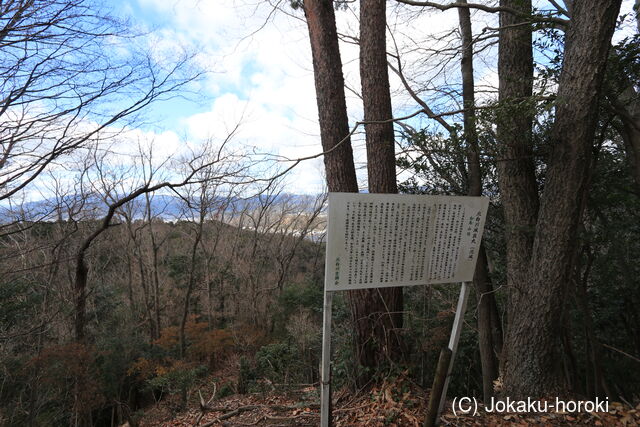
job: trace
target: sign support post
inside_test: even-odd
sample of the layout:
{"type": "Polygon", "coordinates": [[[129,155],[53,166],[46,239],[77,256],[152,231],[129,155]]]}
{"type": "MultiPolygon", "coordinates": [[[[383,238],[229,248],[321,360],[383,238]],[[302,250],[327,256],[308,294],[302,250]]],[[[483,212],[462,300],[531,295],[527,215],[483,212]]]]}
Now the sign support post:
{"type": "Polygon", "coordinates": [[[447,391],[451,376],[455,357],[464,320],[464,315],[466,310],[467,302],[470,291],[470,285],[466,282],[462,282],[453,325],[448,346],[448,348],[451,352],[451,355],[448,368],[436,417],[436,423],[444,407],[446,400],[447,391]]]}
{"type": "Polygon", "coordinates": [[[322,355],[321,370],[321,427],[329,427],[331,424],[331,368],[330,364],[331,358],[331,328],[333,291],[324,290],[323,315],[322,355]]]}

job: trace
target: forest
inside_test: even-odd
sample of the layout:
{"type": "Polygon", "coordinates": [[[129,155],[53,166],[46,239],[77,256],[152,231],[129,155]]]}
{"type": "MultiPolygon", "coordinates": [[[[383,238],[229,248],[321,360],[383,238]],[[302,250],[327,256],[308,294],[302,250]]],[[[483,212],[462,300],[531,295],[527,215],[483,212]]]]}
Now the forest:
{"type": "MultiPolygon", "coordinates": [[[[171,9],[176,16],[188,9],[247,7],[259,24],[245,27],[239,39],[266,37],[272,27],[304,46],[303,64],[312,98],[296,95],[316,108],[309,120],[314,148],[292,156],[266,150],[242,130],[253,125],[248,113],[237,120],[220,120],[218,135],[167,137],[158,114],[178,115],[188,99],[216,96],[207,87],[220,72],[201,58],[196,47],[157,41],[165,29],[147,29],[117,12],[139,1],[110,3],[97,0],[11,0],[0,2],[0,426],[131,426],[318,425],[328,192],[484,196],[491,200],[447,397],[451,400],[436,420],[445,425],[640,425],[640,0],[442,0],[308,0],[226,1],[216,5],[176,0],[171,9]],[[456,414],[453,399],[465,396],[489,405],[495,399],[608,401],[607,410],[569,412],[456,414]],[[324,191],[300,191],[295,182],[315,159],[324,167],[316,176],[324,191]]],[[[427,404],[441,351],[448,344],[460,285],[438,285],[353,290],[335,294],[332,345],[333,426],[428,426],[427,404]]],[[[275,128],[250,133],[268,138],[275,128]]],[[[272,43],[273,53],[286,47],[272,43]]]]}

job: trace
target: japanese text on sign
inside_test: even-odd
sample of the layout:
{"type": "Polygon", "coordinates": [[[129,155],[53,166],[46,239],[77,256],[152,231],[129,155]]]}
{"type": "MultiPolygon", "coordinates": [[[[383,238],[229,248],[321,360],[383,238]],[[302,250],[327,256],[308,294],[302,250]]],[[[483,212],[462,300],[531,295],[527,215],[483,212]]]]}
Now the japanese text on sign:
{"type": "Polygon", "coordinates": [[[375,194],[340,193],[329,193],[329,220],[327,250],[327,290],[337,290],[469,281],[473,280],[473,274],[488,204],[488,198],[472,197],[375,194]]]}

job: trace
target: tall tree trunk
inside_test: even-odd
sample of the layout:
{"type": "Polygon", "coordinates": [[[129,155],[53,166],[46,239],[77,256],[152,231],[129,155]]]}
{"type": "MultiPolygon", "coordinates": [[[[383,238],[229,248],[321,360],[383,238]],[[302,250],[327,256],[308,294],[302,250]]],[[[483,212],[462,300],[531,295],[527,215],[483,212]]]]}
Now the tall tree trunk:
{"type": "MultiPolygon", "coordinates": [[[[358,192],[358,188],[353,160],[344,92],[344,83],[332,0],[304,0],[304,7],[310,38],[313,59],[316,90],[322,146],[325,151],[330,151],[324,157],[329,192],[358,192]]],[[[381,334],[377,339],[376,344],[382,351],[370,347],[373,326],[371,322],[382,313],[393,312],[399,301],[401,306],[401,297],[386,301],[380,297],[378,291],[365,290],[350,292],[350,298],[353,316],[359,327],[356,337],[359,361],[364,366],[375,367],[379,357],[387,357],[397,345],[389,345],[388,334],[394,333],[389,329],[376,328],[381,334]]],[[[391,127],[390,142],[384,164],[378,166],[384,168],[385,191],[397,191],[395,180],[395,159],[393,155],[393,130],[391,127]],[[391,181],[388,176],[394,176],[391,181]]],[[[381,53],[386,76],[386,54],[384,48],[381,53]]],[[[393,317],[401,317],[398,313],[391,316],[385,315],[388,324],[393,317]]],[[[370,185],[370,190],[382,191],[376,184],[370,185]]],[[[388,113],[383,119],[391,119],[389,102],[388,113]]],[[[396,320],[393,325],[398,328],[401,324],[396,320]]],[[[388,78],[384,80],[388,86],[388,78]]],[[[383,24],[383,39],[385,29],[383,24]]]]}
{"type": "Polygon", "coordinates": [[[397,193],[398,189],[396,180],[395,159],[394,134],[388,74],[386,50],[386,0],[362,0],[360,4],[360,73],[365,122],[385,122],[383,123],[365,123],[369,193],[397,193]]]}
{"type": "MultiPolygon", "coordinates": [[[[328,190],[332,192],[358,192],[358,187],[350,138],[344,88],[344,80],[332,0],[304,0],[304,9],[311,43],[321,139],[323,150],[328,152],[324,155],[324,160],[328,190]]],[[[357,348],[361,347],[360,343],[356,343],[357,348]]]]}
{"type": "Polygon", "coordinates": [[[304,0],[304,9],[310,38],[313,61],[314,75],[322,146],[324,151],[332,150],[324,155],[324,160],[328,190],[332,192],[358,192],[358,186],[356,176],[351,143],[349,136],[349,128],[344,89],[344,81],[332,0],[304,0]]]}
{"type": "MultiPolygon", "coordinates": [[[[528,285],[528,270],[539,204],[538,193],[534,168],[533,153],[531,137],[532,129],[532,114],[531,101],[533,78],[532,34],[530,26],[521,15],[517,16],[510,13],[500,12],[500,23],[498,67],[499,75],[499,95],[500,107],[497,120],[497,135],[500,147],[497,157],[497,170],[499,179],[500,195],[505,218],[505,231],[507,265],[508,305],[512,312],[526,302],[524,290],[528,285]]],[[[524,14],[531,13],[531,0],[500,0],[500,6],[518,10],[524,14]]],[[[505,340],[509,342],[509,334],[518,333],[508,326],[505,340]]],[[[502,357],[506,360],[511,347],[505,346],[502,357]]]]}
{"type": "MultiPolygon", "coordinates": [[[[520,294],[519,289],[525,285],[539,203],[535,172],[531,137],[532,127],[532,114],[531,101],[533,78],[532,35],[530,26],[521,18],[509,13],[501,12],[500,17],[499,54],[498,64],[499,78],[499,98],[501,106],[497,124],[497,133],[501,148],[498,158],[498,170],[501,200],[503,204],[506,224],[507,262],[507,276],[512,295],[517,298],[520,294]]],[[[502,0],[499,5],[516,9],[526,14],[531,12],[531,0],[502,0]]]]}
{"type": "Polygon", "coordinates": [[[555,121],[552,129],[551,148],[544,190],[532,248],[527,285],[515,288],[508,335],[505,346],[509,350],[504,372],[504,383],[507,394],[518,397],[556,394],[561,388],[559,370],[560,333],[563,290],[570,277],[577,226],[580,218],[587,181],[597,120],[599,95],[609,48],[621,0],[583,0],[575,2],[571,24],[566,34],[564,61],[559,83],[555,121]]]}
{"type": "MultiPolygon", "coordinates": [[[[489,276],[485,246],[481,245],[475,270],[474,283],[478,304],[478,324],[479,346],[481,358],[484,401],[488,401],[493,395],[493,382],[498,376],[498,360],[496,356],[501,350],[501,343],[494,343],[494,329],[498,329],[501,335],[501,323],[494,324],[493,318],[498,318],[496,302],[491,281],[489,276]]],[[[461,36],[461,66],[464,113],[464,137],[467,147],[468,173],[468,196],[482,196],[482,176],[480,162],[480,153],[476,125],[473,65],[473,48],[472,29],[469,8],[458,8],[461,36]]],[[[466,0],[460,2],[466,4],[466,0]]]]}
{"type": "MultiPolygon", "coordinates": [[[[360,72],[366,136],[368,187],[369,193],[398,193],[395,166],[395,146],[386,52],[386,0],[362,0],[360,4],[360,72]]],[[[384,361],[400,359],[402,346],[399,331],[402,327],[403,289],[397,287],[351,291],[348,293],[357,337],[357,356],[360,364],[365,367],[376,368],[384,361]]]]}

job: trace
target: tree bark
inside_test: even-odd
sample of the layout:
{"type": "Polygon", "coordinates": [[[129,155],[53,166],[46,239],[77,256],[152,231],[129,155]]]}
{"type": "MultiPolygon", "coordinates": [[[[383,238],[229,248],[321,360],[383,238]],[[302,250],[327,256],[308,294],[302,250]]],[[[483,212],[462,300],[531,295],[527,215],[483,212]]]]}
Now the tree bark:
{"type": "Polygon", "coordinates": [[[611,40],[621,0],[582,0],[574,4],[572,21],[566,35],[563,67],[559,83],[555,120],[552,130],[550,155],[544,190],[532,248],[527,285],[513,289],[516,296],[510,318],[510,324],[505,347],[509,349],[504,372],[504,384],[507,395],[536,397],[558,393],[561,389],[559,370],[560,333],[563,290],[570,277],[576,233],[582,210],[598,115],[598,101],[611,40]]]}
{"type": "MultiPolygon", "coordinates": [[[[395,165],[395,146],[386,52],[386,0],[362,0],[360,4],[360,72],[366,136],[368,187],[369,193],[398,193],[395,165]]],[[[402,288],[386,288],[350,291],[349,297],[357,338],[357,356],[360,364],[365,367],[374,368],[387,361],[398,361],[402,354],[402,347],[399,331],[402,327],[403,292],[402,288]]]]}
{"type": "MultiPolygon", "coordinates": [[[[358,188],[353,160],[344,92],[344,83],[332,0],[304,0],[304,9],[310,37],[322,144],[325,151],[329,151],[324,157],[329,192],[358,192],[358,188]]],[[[379,295],[387,291],[370,290],[356,291],[350,293],[352,313],[357,325],[356,347],[360,364],[364,366],[375,367],[381,357],[386,357],[399,347],[389,339],[391,333],[395,335],[392,328],[402,326],[395,318],[392,327],[390,323],[393,317],[402,319],[400,313],[380,316],[381,313],[394,312],[399,303],[402,308],[401,290],[399,299],[395,289],[395,297],[387,301],[379,295]],[[384,318],[387,324],[374,329],[374,320],[384,318]],[[375,341],[370,339],[374,330],[379,333],[375,341]]],[[[385,129],[382,133],[387,135],[387,146],[381,150],[385,153],[375,167],[384,169],[382,183],[369,184],[371,191],[397,192],[395,177],[395,158],[393,150],[393,129],[391,124],[391,132],[385,129]]],[[[386,52],[383,48],[378,57],[382,57],[386,77],[386,52]]],[[[388,106],[388,114],[383,115],[385,120],[391,118],[390,100],[388,106]]],[[[380,157],[376,153],[371,158],[368,151],[369,162],[380,157]]],[[[366,128],[367,134],[381,132],[377,129],[370,130],[366,128]]],[[[377,173],[369,174],[371,179],[378,180],[377,173]]],[[[388,78],[385,78],[386,90],[388,95],[388,78]]],[[[382,29],[383,43],[385,28],[383,24],[382,29]]],[[[365,120],[369,117],[365,112],[365,120]]]]}
{"type": "MultiPolygon", "coordinates": [[[[516,9],[524,15],[516,15],[504,12],[500,13],[499,53],[498,60],[499,84],[499,107],[497,121],[497,136],[500,146],[497,156],[497,168],[501,200],[505,218],[505,235],[506,245],[508,304],[510,309],[509,316],[527,301],[523,290],[529,283],[528,270],[539,204],[537,184],[534,169],[533,153],[531,137],[532,129],[532,111],[530,106],[533,83],[533,63],[531,27],[522,16],[531,13],[531,0],[500,0],[500,6],[516,9]]],[[[518,333],[508,326],[505,340],[509,342],[509,334],[518,333]]],[[[505,346],[503,360],[509,357],[510,346],[505,346]]]]}
{"type": "Polygon", "coordinates": [[[304,8],[311,44],[318,111],[322,146],[324,151],[330,151],[324,155],[324,160],[328,190],[332,192],[358,192],[358,186],[356,176],[351,143],[349,136],[349,128],[344,89],[344,81],[332,0],[304,0],[304,8]]]}
{"type": "MultiPolygon", "coordinates": [[[[532,124],[532,111],[529,105],[531,101],[533,77],[532,33],[530,25],[526,25],[526,21],[511,14],[502,12],[500,16],[499,55],[498,63],[499,79],[499,100],[501,106],[497,124],[497,133],[501,148],[498,159],[498,170],[501,200],[503,204],[506,224],[507,260],[507,273],[509,286],[515,288],[512,293],[518,295],[518,288],[526,284],[526,273],[531,250],[539,203],[534,164],[531,138],[532,124]]],[[[516,8],[524,13],[531,13],[531,0],[501,0],[501,6],[516,8]]]]}
{"type": "MultiPolygon", "coordinates": [[[[497,328],[501,332],[501,323],[494,324],[493,318],[498,318],[495,297],[492,284],[489,275],[485,247],[481,245],[474,275],[474,287],[477,295],[478,311],[478,337],[482,368],[483,394],[484,399],[487,403],[493,395],[493,381],[498,378],[498,360],[496,355],[501,353],[501,344],[495,343],[493,330],[497,328]]],[[[482,196],[482,175],[480,161],[480,152],[476,125],[473,65],[473,48],[472,27],[469,8],[458,8],[461,36],[461,66],[464,112],[463,116],[464,130],[464,138],[467,149],[468,173],[468,196],[482,196]]],[[[466,0],[460,2],[466,4],[466,0]]]]}
{"type": "Polygon", "coordinates": [[[360,4],[360,72],[366,136],[367,163],[369,192],[376,193],[397,193],[395,162],[394,131],[392,121],[392,110],[389,85],[386,51],[386,0],[362,0],[360,4]],[[381,121],[387,121],[383,123],[369,123],[381,121]]]}
{"type": "MultiPolygon", "coordinates": [[[[345,100],[344,83],[332,0],[305,0],[304,8],[311,44],[322,147],[324,151],[332,150],[325,154],[324,159],[328,188],[329,192],[358,192],[358,188],[349,133],[348,119],[345,100]]],[[[349,293],[352,315],[356,324],[355,344],[358,361],[361,365],[375,368],[380,357],[387,354],[384,350],[389,348],[384,332],[381,339],[371,340],[375,322],[386,309],[379,307],[386,302],[380,298],[377,290],[362,290],[349,293]]],[[[395,170],[392,180],[395,184],[395,170]]]]}

